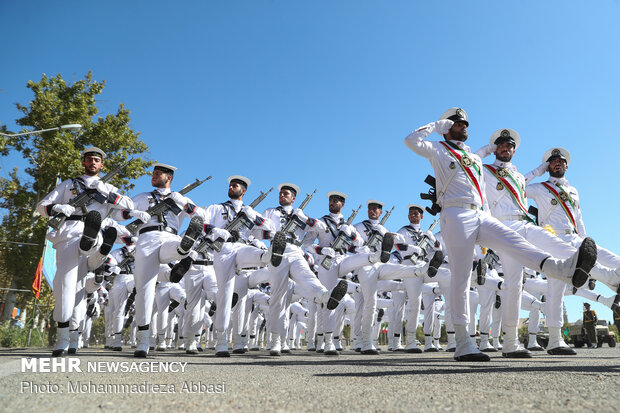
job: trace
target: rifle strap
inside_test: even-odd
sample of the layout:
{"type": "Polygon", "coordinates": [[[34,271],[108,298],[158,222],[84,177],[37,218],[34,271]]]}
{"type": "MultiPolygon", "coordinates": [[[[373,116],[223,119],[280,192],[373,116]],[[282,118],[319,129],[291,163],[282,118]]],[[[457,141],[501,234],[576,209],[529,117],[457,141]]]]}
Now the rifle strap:
{"type": "Polygon", "coordinates": [[[275,208],[275,209],[280,212],[280,219],[281,227],[283,227],[287,224],[290,219],[289,215],[282,206],[279,206],[275,208]]]}
{"type": "Polygon", "coordinates": [[[423,236],[422,230],[414,228],[412,225],[408,225],[403,227],[409,234],[411,236],[414,241],[418,242],[423,236]]]}
{"type": "Polygon", "coordinates": [[[324,221],[334,240],[337,238],[339,231],[336,222],[328,215],[326,215],[321,218],[324,221]]]}
{"type": "Polygon", "coordinates": [[[234,206],[230,200],[227,201],[221,204],[223,208],[223,210],[222,215],[225,221],[230,222],[229,223],[233,221],[237,213],[235,210],[234,206]]]}
{"type": "Polygon", "coordinates": [[[372,224],[369,220],[365,220],[361,222],[364,226],[364,231],[369,239],[373,232],[372,224]]]}

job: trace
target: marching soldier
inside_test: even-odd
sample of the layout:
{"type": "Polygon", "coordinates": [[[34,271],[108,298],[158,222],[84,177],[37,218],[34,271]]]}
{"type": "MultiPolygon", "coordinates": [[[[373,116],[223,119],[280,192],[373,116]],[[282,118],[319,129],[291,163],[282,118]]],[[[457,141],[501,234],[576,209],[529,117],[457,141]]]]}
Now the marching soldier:
{"type": "MultiPolygon", "coordinates": [[[[339,236],[346,238],[346,247],[350,246],[355,248],[363,246],[363,238],[353,226],[345,224],[341,211],[344,206],[347,195],[337,191],[327,192],[330,214],[323,216],[320,220],[325,225],[316,225],[309,229],[302,242],[306,249],[318,255],[318,276],[321,283],[328,289],[332,289],[338,285],[338,279],[344,277],[351,272],[360,268],[380,261],[387,262],[389,258],[393,243],[393,236],[389,233],[384,236],[380,249],[374,252],[363,252],[346,256],[347,248],[343,247],[337,251],[332,248],[333,243],[339,236]],[[327,257],[331,262],[331,266],[323,265],[327,257]],[[313,243],[318,237],[318,245],[313,243]]],[[[333,335],[335,327],[335,316],[333,310],[326,308],[317,308],[317,335],[320,347],[322,340],[324,344],[324,354],[329,355],[339,355],[333,342],[333,335]]]]}
{"type": "MultiPolygon", "coordinates": [[[[550,227],[564,243],[576,248],[582,245],[586,232],[579,205],[579,195],[576,188],[572,187],[565,177],[565,173],[570,163],[570,154],[565,148],[554,148],[547,151],[543,156],[543,164],[527,175],[528,181],[549,171],[549,179],[545,182],[526,185],[526,190],[529,198],[534,200],[538,208],[538,225],[550,227]]],[[[547,321],[550,337],[547,353],[576,355],[574,350],[566,345],[559,331],[563,324],[562,309],[566,285],[555,280],[548,280],[548,286],[546,310],[547,321]]],[[[591,277],[601,281],[617,292],[620,284],[620,257],[607,249],[597,246],[597,263],[590,273],[591,277]]]]}
{"type": "Polygon", "coordinates": [[[549,276],[568,281],[572,278],[574,284],[582,285],[587,279],[587,275],[596,260],[596,244],[589,238],[580,246],[579,253],[566,260],[558,260],[537,249],[520,235],[504,225],[488,213],[489,206],[486,200],[482,162],[479,156],[472,153],[465,142],[468,138],[467,129],[469,125],[467,114],[461,108],[452,108],[443,113],[439,121],[429,123],[406,136],[405,143],[410,149],[429,160],[435,172],[437,203],[441,208],[441,228],[450,261],[450,269],[452,274],[451,291],[448,297],[452,302],[452,313],[456,342],[455,361],[489,361],[489,357],[477,349],[469,339],[466,326],[469,321],[468,312],[468,293],[474,244],[478,243],[498,251],[535,270],[544,270],[549,276]],[[434,131],[444,137],[444,141],[435,142],[424,140],[434,131]]]}
{"type": "Polygon", "coordinates": [[[224,241],[219,252],[214,251],[214,267],[217,283],[216,309],[214,325],[214,331],[216,342],[216,357],[229,357],[227,338],[226,333],[230,325],[235,279],[237,272],[245,268],[254,268],[271,264],[274,268],[280,265],[286,245],[283,233],[277,233],[272,240],[269,250],[264,250],[248,244],[251,236],[258,239],[264,239],[266,235],[275,232],[272,223],[256,212],[248,205],[244,205],[243,198],[251,182],[248,178],[238,175],[228,177],[228,192],[229,200],[223,203],[214,204],[206,208],[205,232],[207,237],[212,241],[224,241]],[[253,229],[244,228],[237,234],[232,234],[224,228],[240,214],[243,214],[253,225],[253,229]]]}
{"type": "MultiPolygon", "coordinates": [[[[59,357],[70,345],[70,321],[74,308],[78,281],[85,277],[89,266],[93,267],[98,264],[89,263],[89,255],[94,256],[97,248],[105,246],[106,250],[96,256],[97,260],[108,254],[116,238],[116,229],[108,231],[103,238],[100,234],[101,220],[113,209],[133,209],[133,203],[130,198],[119,194],[117,188],[100,180],[99,173],[104,167],[105,154],[100,148],[90,147],[82,151],[82,165],[85,171],[82,176],[62,182],[37,205],[37,211],[44,217],[64,216],[66,219],[58,229],[49,232],[45,238],[51,241],[56,251],[57,272],[54,279],[53,292],[55,300],[54,319],[58,324],[55,348],[52,353],[52,357],[59,357]],[[78,209],[71,204],[72,199],[85,192],[94,194],[84,207],[78,209]]],[[[71,325],[72,335],[77,336],[78,325],[71,325]]]]}
{"type": "Polygon", "coordinates": [[[278,186],[280,206],[268,209],[263,213],[264,217],[272,221],[276,231],[281,231],[292,220],[296,220],[298,225],[293,226],[293,231],[286,233],[286,246],[282,263],[277,267],[270,268],[269,281],[271,288],[271,297],[269,303],[269,314],[268,318],[273,340],[270,347],[270,354],[276,356],[280,355],[282,343],[280,337],[284,327],[287,314],[284,300],[286,295],[289,277],[296,283],[295,290],[308,299],[320,305],[325,305],[330,310],[335,309],[347,291],[347,281],[341,280],[330,292],[324,287],[310,268],[301,248],[301,241],[308,229],[318,225],[323,231],[327,230],[324,223],[315,219],[308,218],[300,208],[294,208],[293,204],[299,191],[299,187],[291,183],[283,183],[278,186]]]}
{"type": "Polygon", "coordinates": [[[161,264],[167,264],[173,261],[180,260],[188,255],[196,239],[201,234],[205,211],[198,207],[188,198],[181,194],[170,189],[176,167],[161,163],[155,163],[151,180],[154,190],[136,195],[133,199],[136,210],[123,210],[122,215],[123,219],[136,218],[143,222],[138,229],[138,239],[136,243],[134,280],[136,289],[135,308],[135,318],[138,328],[136,339],[137,343],[134,357],[144,358],[148,355],[150,330],[155,294],[155,288],[161,264]],[[152,216],[146,212],[149,208],[163,202],[171,206],[160,214],[152,216]],[[191,218],[189,226],[183,238],[177,235],[185,217],[191,218]]]}

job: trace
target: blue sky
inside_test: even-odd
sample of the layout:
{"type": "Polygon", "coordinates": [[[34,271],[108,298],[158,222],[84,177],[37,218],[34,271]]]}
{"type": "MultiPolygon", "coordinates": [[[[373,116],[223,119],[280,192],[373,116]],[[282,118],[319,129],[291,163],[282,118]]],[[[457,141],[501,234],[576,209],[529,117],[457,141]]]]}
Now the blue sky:
{"type": "MultiPolygon", "coordinates": [[[[174,180],[179,187],[199,177],[215,176],[191,195],[200,206],[226,200],[226,176],[240,173],[254,180],[246,198],[252,200],[261,190],[285,181],[295,182],[307,193],[318,187],[317,195],[306,210],[315,217],[327,212],[326,191],[339,190],[350,195],[344,215],[371,197],[397,206],[387,226],[395,231],[406,222],[406,204],[418,201],[418,193],[427,190],[422,181],[431,170],[429,163],[404,147],[403,138],[415,128],[437,119],[447,107],[461,106],[470,114],[469,143],[474,150],[486,143],[497,128],[515,128],[523,139],[514,161],[523,173],[539,165],[543,152],[553,146],[566,147],[573,157],[567,177],[580,191],[587,231],[600,244],[619,253],[615,211],[620,195],[609,179],[619,173],[620,165],[609,154],[618,112],[620,60],[618,51],[620,3],[616,0],[593,1],[501,2],[321,1],[131,2],[110,0],[105,2],[57,1],[0,1],[0,42],[4,54],[0,68],[0,122],[15,130],[15,102],[26,103],[32,98],[25,82],[60,73],[67,80],[79,80],[91,69],[95,79],[108,82],[98,104],[101,115],[115,112],[121,102],[131,111],[131,124],[150,148],[149,158],[181,167],[174,180]]],[[[568,298],[569,320],[580,318],[582,299],[568,298]]],[[[24,167],[19,157],[0,158],[1,176],[14,166],[24,167]]],[[[601,318],[611,319],[611,311],[594,304],[601,318]]],[[[149,189],[145,177],[137,182],[137,191],[149,189]]],[[[273,194],[262,205],[273,206],[278,200],[273,194]]],[[[599,291],[610,296],[610,289],[598,286],[599,291]]]]}

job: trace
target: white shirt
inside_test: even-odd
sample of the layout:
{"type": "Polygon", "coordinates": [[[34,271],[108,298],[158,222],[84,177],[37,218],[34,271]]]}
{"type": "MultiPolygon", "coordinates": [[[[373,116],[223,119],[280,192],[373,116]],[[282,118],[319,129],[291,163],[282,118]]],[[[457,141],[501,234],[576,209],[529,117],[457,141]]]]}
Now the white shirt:
{"type": "Polygon", "coordinates": [[[439,141],[428,141],[424,139],[433,132],[434,128],[427,125],[409,134],[405,139],[405,144],[413,151],[429,160],[434,170],[437,186],[438,204],[443,207],[461,203],[466,204],[472,204],[481,207],[486,204],[484,200],[485,196],[482,170],[482,162],[479,156],[472,153],[469,147],[460,141],[450,141],[467,153],[469,158],[477,165],[481,175],[474,175],[479,183],[483,198],[469,179],[457,161],[439,141]]]}
{"type": "MultiPolygon", "coordinates": [[[[484,175],[485,191],[487,198],[489,210],[493,216],[502,221],[511,220],[509,217],[522,216],[526,214],[516,203],[512,196],[500,181],[496,178],[494,174],[486,168],[484,168],[484,175]]],[[[497,160],[491,165],[496,169],[501,168],[506,168],[517,183],[517,185],[508,177],[506,177],[507,182],[518,192],[519,188],[524,195],[524,205],[527,209],[528,204],[525,192],[526,182],[525,178],[511,162],[504,162],[497,160]]]]}
{"type": "MultiPolygon", "coordinates": [[[[67,204],[79,194],[75,187],[73,178],[62,182],[53,189],[37,206],[37,210],[43,217],[55,216],[57,212],[51,211],[51,207],[56,204],[67,204]]],[[[109,194],[104,194],[107,198],[106,202],[102,203],[93,200],[87,207],[88,211],[98,211],[102,217],[106,217],[111,209],[133,209],[134,206],[132,201],[129,197],[118,194],[118,188],[108,183],[104,183],[109,194]]],[[[79,178],[84,182],[86,188],[96,188],[100,180],[99,176],[93,176],[83,175],[79,178]]],[[[73,215],[85,215],[81,209],[77,207],[73,215]]]]}
{"type": "MultiPolygon", "coordinates": [[[[160,222],[157,215],[153,215],[149,221],[140,227],[140,229],[163,224],[177,231],[179,230],[182,225],[184,219],[187,217],[191,218],[195,213],[205,219],[205,214],[203,209],[196,206],[189,198],[185,197],[187,205],[176,205],[183,210],[176,216],[171,210],[166,211],[163,215],[164,222],[160,222]]],[[[171,192],[170,188],[156,188],[151,192],[144,192],[132,197],[136,210],[146,211],[153,206],[170,196],[171,192]]]]}
{"type": "MultiPolygon", "coordinates": [[[[542,226],[548,225],[557,231],[574,230],[573,224],[564,210],[553,194],[540,182],[535,184],[531,184],[526,187],[528,196],[535,201],[538,209],[539,224],[542,226]]],[[[578,236],[586,237],[586,231],[579,205],[579,196],[576,188],[572,187],[565,178],[558,178],[550,177],[546,183],[553,187],[556,192],[560,193],[562,189],[569,195],[573,202],[566,201],[564,203],[568,208],[574,218],[577,225],[578,236]]]]}
{"type": "MultiPolygon", "coordinates": [[[[222,204],[213,204],[206,208],[204,222],[217,228],[225,229],[226,225],[234,219],[237,213],[239,213],[244,205],[242,200],[228,200],[230,207],[227,207],[222,204]]],[[[264,239],[275,232],[275,228],[271,220],[267,220],[260,214],[256,213],[260,225],[256,224],[251,230],[244,228],[240,234],[242,239],[247,240],[252,236],[259,239],[264,239]]]]}

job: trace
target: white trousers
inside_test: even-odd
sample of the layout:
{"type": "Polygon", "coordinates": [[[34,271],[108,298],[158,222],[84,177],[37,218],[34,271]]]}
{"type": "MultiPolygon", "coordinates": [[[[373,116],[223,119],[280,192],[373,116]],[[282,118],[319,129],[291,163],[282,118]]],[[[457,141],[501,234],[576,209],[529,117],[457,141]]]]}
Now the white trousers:
{"type": "Polygon", "coordinates": [[[124,324],[124,312],[129,293],[133,290],[134,286],[133,274],[119,274],[115,277],[113,286],[109,293],[109,305],[111,309],[112,320],[111,321],[112,325],[111,328],[114,334],[121,334],[124,324]]]}
{"type": "Polygon", "coordinates": [[[454,207],[442,209],[441,216],[441,225],[443,238],[448,254],[450,269],[452,276],[449,298],[451,300],[452,320],[454,324],[467,325],[469,321],[468,314],[468,294],[471,278],[471,268],[475,244],[491,248],[503,257],[513,258],[521,264],[538,271],[542,263],[549,255],[540,251],[518,234],[487,213],[478,211],[454,207]]]}
{"type": "Polygon", "coordinates": [[[214,323],[214,330],[219,332],[226,331],[230,326],[232,298],[235,286],[235,279],[237,272],[244,268],[257,267],[261,266],[261,257],[264,251],[255,247],[238,243],[225,242],[220,252],[214,254],[214,267],[216,278],[218,291],[216,301],[217,308],[214,323]]]}
{"type": "Polygon", "coordinates": [[[295,290],[297,294],[302,296],[311,301],[317,301],[319,297],[327,292],[327,290],[311,270],[300,248],[290,244],[288,244],[281,264],[277,267],[269,266],[269,276],[268,280],[271,287],[271,298],[269,302],[271,324],[274,328],[273,332],[282,330],[287,317],[285,309],[285,296],[289,288],[288,283],[290,277],[295,283],[295,290]]]}
{"type": "Polygon", "coordinates": [[[177,250],[182,237],[163,231],[152,231],[140,235],[136,244],[135,263],[135,270],[134,277],[136,290],[135,307],[135,316],[136,322],[139,327],[145,326],[150,324],[152,316],[156,282],[160,271],[160,265],[184,258],[177,250]]]}

